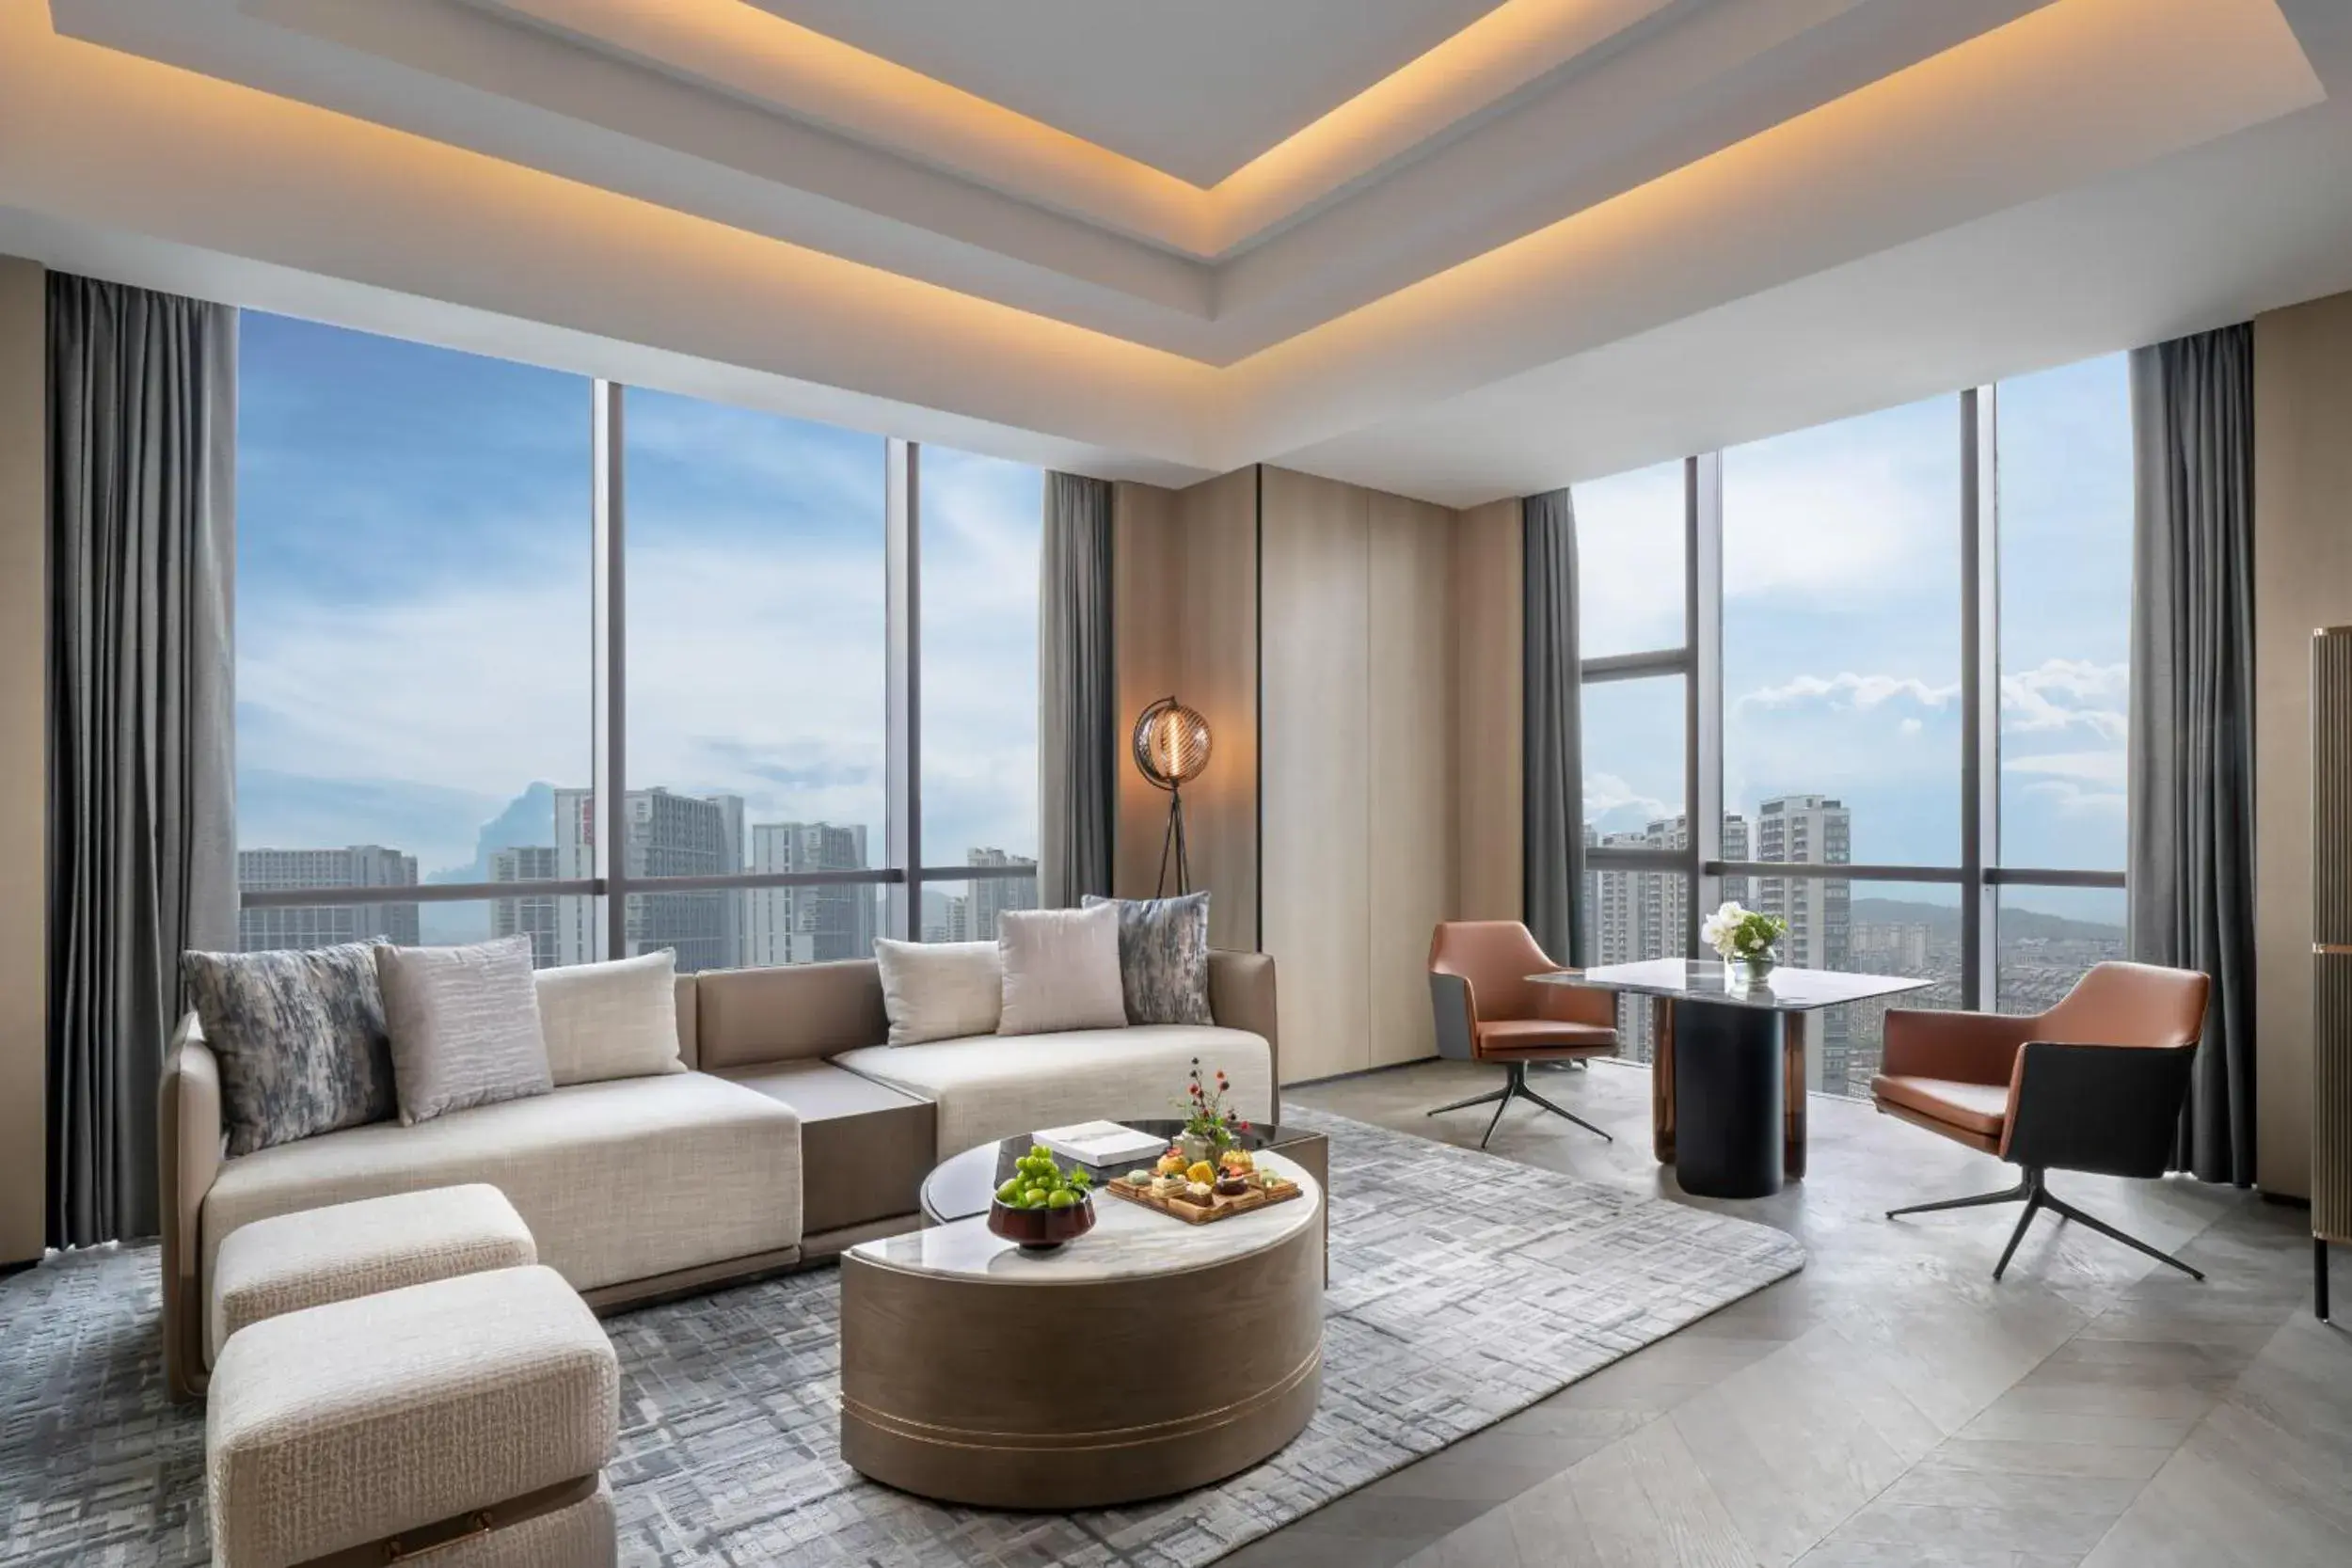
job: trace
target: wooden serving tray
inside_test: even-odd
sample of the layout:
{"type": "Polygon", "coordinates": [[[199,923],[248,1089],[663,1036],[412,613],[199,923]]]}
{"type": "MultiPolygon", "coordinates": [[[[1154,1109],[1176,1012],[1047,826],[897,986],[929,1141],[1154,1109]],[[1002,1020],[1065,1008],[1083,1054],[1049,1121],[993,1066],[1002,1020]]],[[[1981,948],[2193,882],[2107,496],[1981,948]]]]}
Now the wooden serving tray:
{"type": "Polygon", "coordinates": [[[1296,1183],[1283,1179],[1271,1188],[1257,1186],[1238,1196],[1213,1196],[1207,1207],[1184,1198],[1163,1198],[1143,1188],[1133,1186],[1121,1177],[1098,1184],[1096,1192],[1107,1191],[1132,1202],[1196,1225],[1212,1223],[1299,1196],[1303,1189],[1296,1183]]]}

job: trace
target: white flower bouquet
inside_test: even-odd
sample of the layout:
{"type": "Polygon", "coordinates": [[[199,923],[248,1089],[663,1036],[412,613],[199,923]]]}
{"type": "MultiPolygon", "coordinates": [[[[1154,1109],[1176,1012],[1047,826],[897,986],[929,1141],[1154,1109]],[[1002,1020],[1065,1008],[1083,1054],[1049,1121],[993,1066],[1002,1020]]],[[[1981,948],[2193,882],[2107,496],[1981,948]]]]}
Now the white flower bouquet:
{"type": "Polygon", "coordinates": [[[1701,936],[1725,962],[1768,966],[1772,959],[1772,947],[1788,929],[1788,922],[1777,916],[1744,910],[1737,901],[1727,901],[1702,924],[1701,936]]]}

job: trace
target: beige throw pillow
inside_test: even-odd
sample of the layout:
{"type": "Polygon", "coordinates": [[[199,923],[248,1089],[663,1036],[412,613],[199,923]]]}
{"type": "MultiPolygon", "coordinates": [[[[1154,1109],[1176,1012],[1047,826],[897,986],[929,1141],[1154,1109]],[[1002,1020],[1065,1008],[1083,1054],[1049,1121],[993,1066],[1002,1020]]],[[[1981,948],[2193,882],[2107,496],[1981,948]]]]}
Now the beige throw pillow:
{"type": "Polygon", "coordinates": [[[879,939],[875,945],[889,1028],[888,1043],[895,1046],[998,1033],[1002,996],[1002,965],[996,942],[925,943],[879,939]]]}
{"type": "Polygon", "coordinates": [[[552,1086],[532,981],[532,941],[521,935],[468,946],[406,948],[385,945],[374,950],[402,1123],[414,1125],[457,1110],[548,1093],[552,1086]]]}
{"type": "Polygon", "coordinates": [[[550,1076],[555,1086],[686,1071],[679,1055],[674,953],[666,949],[630,958],[547,969],[534,974],[534,986],[550,1076]]]}
{"type": "Polygon", "coordinates": [[[1004,966],[1002,1016],[996,1032],[1008,1036],[1125,1026],[1127,1022],[1120,963],[1118,909],[1106,904],[1081,910],[1007,911],[999,916],[999,942],[1004,966]]]}

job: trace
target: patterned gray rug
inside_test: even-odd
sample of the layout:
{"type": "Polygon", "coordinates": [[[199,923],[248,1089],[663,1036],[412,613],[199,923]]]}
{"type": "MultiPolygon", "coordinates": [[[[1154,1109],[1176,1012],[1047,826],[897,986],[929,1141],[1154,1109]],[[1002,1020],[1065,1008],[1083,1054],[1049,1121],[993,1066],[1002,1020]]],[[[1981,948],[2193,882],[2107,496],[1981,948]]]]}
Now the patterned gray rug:
{"type": "MultiPolygon", "coordinates": [[[[935,1568],[983,1563],[1016,1568],[1194,1568],[1507,1415],[1803,1266],[1803,1248],[1778,1230],[1328,1116],[1289,1118],[1329,1133],[1333,1189],[1323,1402],[1307,1433],[1273,1460],[1221,1485],[1131,1509],[1059,1516],[987,1513],[930,1504],[863,1481],[836,1457],[837,1275],[828,1269],[659,1307],[611,1322],[623,1372],[621,1456],[611,1471],[620,1512],[623,1561],[679,1568],[784,1561],[811,1568],[935,1568]]],[[[170,1408],[162,1392],[155,1250],[140,1247],[70,1256],[0,1282],[0,1563],[179,1564],[205,1561],[201,1411],[170,1408]]]]}

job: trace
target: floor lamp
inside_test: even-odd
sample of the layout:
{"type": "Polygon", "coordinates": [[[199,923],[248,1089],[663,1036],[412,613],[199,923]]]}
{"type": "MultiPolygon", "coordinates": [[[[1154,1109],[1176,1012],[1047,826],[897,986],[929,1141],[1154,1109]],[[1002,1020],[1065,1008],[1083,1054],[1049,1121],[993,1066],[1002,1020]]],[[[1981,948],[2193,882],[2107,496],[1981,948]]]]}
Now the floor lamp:
{"type": "Polygon", "coordinates": [[[1170,805],[1155,896],[1166,895],[1171,857],[1174,864],[1178,895],[1189,893],[1188,862],[1181,788],[1204,771],[1211,754],[1211,733],[1204,718],[1171,695],[1150,704],[1137,718],[1133,736],[1133,755],[1139,772],[1150,784],[1169,793],[1170,805]]]}

